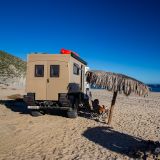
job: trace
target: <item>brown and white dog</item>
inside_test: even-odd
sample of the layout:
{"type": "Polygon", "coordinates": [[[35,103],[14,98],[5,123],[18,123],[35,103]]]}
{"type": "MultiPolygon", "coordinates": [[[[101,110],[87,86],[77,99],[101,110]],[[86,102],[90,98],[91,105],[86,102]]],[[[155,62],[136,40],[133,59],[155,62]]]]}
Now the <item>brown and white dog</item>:
{"type": "Polygon", "coordinates": [[[107,111],[104,105],[100,106],[99,104],[99,113],[101,114],[106,112],[107,111]]]}

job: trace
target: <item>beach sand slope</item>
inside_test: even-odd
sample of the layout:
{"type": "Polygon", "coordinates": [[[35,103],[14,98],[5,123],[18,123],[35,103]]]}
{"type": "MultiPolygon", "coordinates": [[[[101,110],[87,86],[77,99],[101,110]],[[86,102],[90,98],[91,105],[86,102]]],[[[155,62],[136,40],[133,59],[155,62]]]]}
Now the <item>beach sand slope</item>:
{"type": "MultiPolygon", "coordinates": [[[[116,105],[114,111],[112,124],[113,128],[109,128],[106,124],[94,121],[84,117],[79,117],[76,119],[69,119],[64,116],[55,114],[38,117],[32,117],[28,112],[25,105],[21,102],[16,102],[8,101],[6,96],[19,93],[24,94],[24,90],[13,89],[9,88],[5,89],[0,88],[0,100],[1,98],[0,107],[0,159],[9,160],[13,159],[18,160],[24,159],[45,160],[53,160],[57,159],[69,160],[73,159],[76,160],[80,159],[87,160],[91,159],[94,160],[100,159],[105,160],[113,158],[118,159],[128,159],[132,158],[127,151],[141,145],[141,142],[148,140],[153,140],[155,141],[160,140],[160,93],[152,93],[146,98],[134,96],[127,97],[123,95],[118,95],[116,105]]],[[[112,97],[112,93],[102,90],[92,90],[93,98],[98,98],[101,104],[107,105],[109,108],[112,97]]]]}

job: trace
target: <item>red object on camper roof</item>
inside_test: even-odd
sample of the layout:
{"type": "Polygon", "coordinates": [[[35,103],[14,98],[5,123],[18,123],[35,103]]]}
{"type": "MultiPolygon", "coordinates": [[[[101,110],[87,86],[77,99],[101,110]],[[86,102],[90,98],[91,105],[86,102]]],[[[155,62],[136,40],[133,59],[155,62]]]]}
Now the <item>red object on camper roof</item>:
{"type": "Polygon", "coordinates": [[[69,50],[62,48],[60,51],[61,54],[73,54],[77,56],[80,56],[78,54],[70,50],[69,50]]]}

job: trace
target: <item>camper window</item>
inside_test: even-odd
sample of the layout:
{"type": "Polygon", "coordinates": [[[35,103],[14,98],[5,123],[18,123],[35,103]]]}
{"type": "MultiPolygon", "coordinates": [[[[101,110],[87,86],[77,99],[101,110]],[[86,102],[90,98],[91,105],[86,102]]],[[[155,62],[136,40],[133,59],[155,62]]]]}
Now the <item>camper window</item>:
{"type": "Polygon", "coordinates": [[[35,65],[35,77],[44,77],[44,65],[35,65]]]}
{"type": "Polygon", "coordinates": [[[79,75],[79,65],[75,63],[73,65],[73,74],[78,75],[79,75]]]}
{"type": "Polygon", "coordinates": [[[59,67],[60,69],[59,65],[50,65],[50,77],[59,77],[59,67]]]}

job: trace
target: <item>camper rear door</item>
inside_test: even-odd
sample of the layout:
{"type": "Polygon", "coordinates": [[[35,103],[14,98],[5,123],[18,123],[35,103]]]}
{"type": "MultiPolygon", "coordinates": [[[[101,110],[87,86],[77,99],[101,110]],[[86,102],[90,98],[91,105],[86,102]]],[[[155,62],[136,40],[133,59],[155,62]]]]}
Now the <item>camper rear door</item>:
{"type": "Polygon", "coordinates": [[[47,100],[53,100],[57,101],[58,99],[58,94],[61,93],[67,93],[67,88],[69,81],[69,70],[68,63],[63,61],[48,61],[47,64],[47,81],[46,79],[47,85],[47,91],[46,96],[47,94],[47,100]]]}
{"type": "Polygon", "coordinates": [[[47,67],[47,62],[43,61],[36,61],[36,63],[34,62],[29,62],[29,64],[27,66],[27,92],[30,92],[35,93],[35,99],[38,100],[43,100],[47,98],[46,95],[46,78],[44,77],[47,77],[47,70],[46,65],[47,67]]]}

